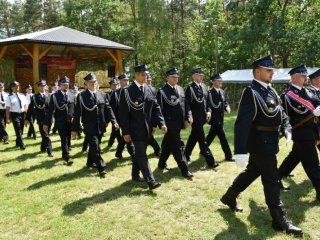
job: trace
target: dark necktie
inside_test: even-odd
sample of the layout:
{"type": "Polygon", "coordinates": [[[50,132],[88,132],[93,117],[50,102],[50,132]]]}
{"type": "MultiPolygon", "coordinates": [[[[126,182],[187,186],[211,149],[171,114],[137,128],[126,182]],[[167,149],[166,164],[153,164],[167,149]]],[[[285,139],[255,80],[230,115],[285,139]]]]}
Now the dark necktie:
{"type": "Polygon", "coordinates": [[[174,86],[173,89],[172,87],[173,91],[178,98],[179,96],[178,91],[177,90],[174,86]]]}
{"type": "Polygon", "coordinates": [[[22,108],[22,106],[21,101],[19,97],[18,93],[16,93],[19,103],[20,107],[21,110],[22,108]]]}
{"type": "MultiPolygon", "coordinates": [[[[1,95],[1,101],[4,102],[3,93],[0,93],[1,95]]],[[[5,106],[5,103],[2,103],[2,106],[5,106]]]]}
{"type": "Polygon", "coordinates": [[[93,92],[93,96],[95,104],[97,101],[96,102],[97,97],[96,99],[96,94],[97,93],[93,92]]]}
{"type": "Polygon", "coordinates": [[[142,94],[143,95],[144,95],[143,86],[140,86],[140,90],[142,94]]]}

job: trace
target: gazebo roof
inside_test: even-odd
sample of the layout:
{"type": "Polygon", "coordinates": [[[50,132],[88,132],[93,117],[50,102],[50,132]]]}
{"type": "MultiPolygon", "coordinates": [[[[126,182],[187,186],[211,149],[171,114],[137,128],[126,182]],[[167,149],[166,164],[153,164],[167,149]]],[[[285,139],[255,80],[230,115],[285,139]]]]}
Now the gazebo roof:
{"type": "Polygon", "coordinates": [[[108,40],[82,32],[64,26],[60,26],[54,28],[22,35],[5,39],[0,39],[0,45],[8,45],[22,43],[37,43],[46,44],[61,45],[74,46],[94,48],[113,49],[117,50],[134,51],[134,48],[115,42],[108,40]]]}

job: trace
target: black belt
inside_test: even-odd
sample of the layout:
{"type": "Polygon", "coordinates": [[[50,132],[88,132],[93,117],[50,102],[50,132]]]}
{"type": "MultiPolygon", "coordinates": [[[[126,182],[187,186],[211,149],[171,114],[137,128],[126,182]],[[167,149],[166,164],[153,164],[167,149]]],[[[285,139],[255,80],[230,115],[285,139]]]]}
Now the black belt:
{"type": "Polygon", "coordinates": [[[259,131],[267,131],[274,132],[272,131],[277,132],[280,130],[280,126],[269,126],[255,125],[254,128],[259,131]]]}

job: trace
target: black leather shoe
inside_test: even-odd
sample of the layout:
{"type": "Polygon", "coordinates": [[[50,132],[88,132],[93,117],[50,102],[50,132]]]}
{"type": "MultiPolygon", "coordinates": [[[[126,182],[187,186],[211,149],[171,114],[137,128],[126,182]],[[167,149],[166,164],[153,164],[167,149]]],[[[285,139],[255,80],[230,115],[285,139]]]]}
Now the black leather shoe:
{"type": "Polygon", "coordinates": [[[188,179],[192,179],[194,175],[189,171],[185,173],[184,172],[183,177],[188,179]]]}
{"type": "Polygon", "coordinates": [[[232,157],[230,158],[225,158],[225,161],[234,161],[236,160],[232,157]]]}
{"type": "Polygon", "coordinates": [[[26,146],[25,145],[21,145],[20,148],[21,150],[25,150],[26,148],[26,146]]]}
{"type": "Polygon", "coordinates": [[[122,154],[117,154],[114,156],[120,160],[124,159],[123,158],[122,154]]]}
{"type": "Polygon", "coordinates": [[[73,159],[72,158],[68,158],[67,160],[66,158],[66,163],[69,167],[70,166],[73,164],[73,159]]]}
{"type": "Polygon", "coordinates": [[[99,176],[102,178],[104,178],[106,174],[106,171],[104,170],[100,171],[99,172],[99,176]]]}
{"type": "Polygon", "coordinates": [[[236,191],[232,188],[230,187],[227,191],[222,197],[220,200],[223,204],[227,205],[232,211],[237,212],[243,212],[243,208],[240,206],[238,206],[236,199],[240,193],[236,191]]]}
{"type": "Polygon", "coordinates": [[[159,166],[157,167],[161,170],[165,170],[170,171],[173,169],[166,166],[162,167],[164,166],[159,166]]]}
{"type": "Polygon", "coordinates": [[[132,178],[132,181],[139,182],[144,182],[145,180],[139,176],[140,177],[136,177],[132,178]]]}
{"type": "Polygon", "coordinates": [[[282,180],[279,181],[280,189],[284,191],[288,191],[292,189],[290,187],[283,184],[282,180]]]}
{"type": "Polygon", "coordinates": [[[154,181],[149,183],[148,182],[149,188],[149,190],[152,190],[157,188],[161,186],[161,183],[154,181]]]}
{"type": "Polygon", "coordinates": [[[285,212],[280,208],[272,208],[274,209],[269,209],[272,217],[272,227],[277,231],[282,231],[288,234],[290,234],[294,235],[298,237],[302,237],[303,236],[303,232],[302,229],[299,228],[290,223],[290,222],[287,217],[285,212]]]}
{"type": "Polygon", "coordinates": [[[48,157],[53,157],[53,154],[52,153],[48,153],[48,157]]]}
{"type": "Polygon", "coordinates": [[[214,163],[213,165],[208,165],[208,168],[213,169],[217,168],[219,165],[218,163],[214,163]]]}
{"type": "Polygon", "coordinates": [[[96,164],[94,163],[90,165],[87,164],[86,166],[89,168],[97,168],[96,164]]]}

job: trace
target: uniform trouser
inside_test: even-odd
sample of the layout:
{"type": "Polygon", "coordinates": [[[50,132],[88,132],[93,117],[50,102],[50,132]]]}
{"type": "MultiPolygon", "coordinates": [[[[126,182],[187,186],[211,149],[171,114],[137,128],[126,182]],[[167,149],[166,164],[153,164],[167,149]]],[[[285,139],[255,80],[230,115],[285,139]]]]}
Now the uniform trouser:
{"type": "MultiPolygon", "coordinates": [[[[89,144],[88,138],[86,134],[82,145],[82,151],[87,151],[89,144]]],[[[99,135],[98,136],[99,145],[100,145],[102,140],[103,134],[99,135]]],[[[70,145],[71,147],[71,143],[70,141],[70,145]]],[[[101,150],[100,146],[99,149],[101,150]]]]}
{"type": "Polygon", "coordinates": [[[24,146],[23,140],[22,136],[23,136],[24,125],[25,113],[21,113],[11,112],[10,114],[11,120],[13,124],[16,136],[16,146],[22,147],[23,146],[24,146]]]}
{"type": "Polygon", "coordinates": [[[55,134],[56,134],[57,129],[56,122],[54,119],[53,129],[52,127],[52,133],[55,134]]]}
{"type": "Polygon", "coordinates": [[[177,162],[178,166],[183,174],[187,173],[188,171],[188,166],[185,155],[184,154],[183,146],[181,143],[180,130],[174,129],[176,130],[171,130],[169,127],[168,130],[166,134],[165,134],[161,144],[162,150],[159,160],[158,165],[158,167],[162,168],[166,167],[166,162],[170,155],[172,153],[176,162],[177,162]]]}
{"type": "Polygon", "coordinates": [[[185,150],[185,155],[188,159],[189,158],[197,142],[199,143],[201,153],[203,154],[205,158],[207,163],[209,166],[213,166],[215,162],[214,158],[206,142],[205,138],[205,134],[203,129],[203,125],[192,125],[192,128],[191,133],[188,139],[185,150]]]}
{"type": "Polygon", "coordinates": [[[133,140],[134,150],[135,148],[135,153],[132,157],[133,164],[132,165],[132,178],[136,178],[139,177],[139,170],[141,170],[143,176],[147,183],[150,183],[155,181],[154,177],[149,165],[148,159],[146,153],[148,141],[141,141],[133,140]]]}
{"type": "Polygon", "coordinates": [[[61,141],[62,157],[63,159],[68,160],[70,158],[69,153],[69,148],[71,140],[71,126],[67,125],[66,128],[57,128],[61,141]]]}
{"type": "Polygon", "coordinates": [[[27,132],[27,137],[31,137],[32,136],[34,138],[36,138],[36,132],[34,126],[35,117],[32,113],[31,120],[29,125],[28,134],[27,132]]]}
{"type": "Polygon", "coordinates": [[[154,151],[154,153],[158,154],[160,151],[160,147],[158,143],[154,137],[154,135],[151,135],[150,140],[149,138],[149,143],[147,144],[151,145],[154,151]]]}
{"type": "Polygon", "coordinates": [[[87,166],[90,167],[95,163],[99,172],[103,171],[105,167],[105,163],[101,156],[100,150],[100,146],[99,139],[101,139],[100,135],[96,135],[86,134],[86,137],[89,145],[89,149],[87,157],[87,166]]]}
{"type": "Polygon", "coordinates": [[[6,131],[6,109],[0,109],[0,140],[8,140],[8,133],[6,131]]]}
{"type": "Polygon", "coordinates": [[[48,126],[48,131],[47,133],[43,131],[43,124],[39,123],[41,124],[37,124],[39,125],[39,131],[42,139],[41,144],[41,149],[39,150],[43,151],[47,151],[48,154],[51,154],[52,152],[52,145],[51,140],[49,136],[50,129],[51,125],[48,126]]]}
{"type": "Polygon", "coordinates": [[[116,151],[116,156],[122,155],[125,145],[127,146],[128,154],[129,152],[130,156],[133,156],[135,154],[134,147],[133,143],[132,142],[128,143],[125,142],[121,133],[119,129],[117,132],[118,132],[117,141],[118,139],[118,145],[116,151]]]}
{"type": "Polygon", "coordinates": [[[211,125],[211,127],[208,134],[206,138],[207,145],[210,146],[216,136],[218,136],[222,149],[225,155],[225,159],[232,159],[232,155],[230,147],[226,138],[226,135],[224,130],[223,125],[211,125]]]}
{"type": "Polygon", "coordinates": [[[319,160],[317,150],[315,145],[315,141],[309,140],[299,141],[295,140],[293,144],[292,150],[282,163],[279,168],[280,178],[287,177],[296,166],[301,162],[304,169],[307,175],[311,181],[314,187],[320,187],[320,171],[319,160]]]}
{"type": "Polygon", "coordinates": [[[232,187],[235,191],[239,192],[243,192],[248,186],[260,176],[261,178],[264,190],[265,200],[269,208],[274,208],[281,207],[282,203],[280,199],[280,195],[279,174],[277,167],[277,160],[275,154],[250,154],[249,158],[249,162],[245,170],[239,174],[237,178],[233,181],[232,187]]]}
{"type": "Polygon", "coordinates": [[[86,134],[82,145],[82,151],[87,151],[89,143],[88,142],[88,138],[86,134]]]}
{"type": "Polygon", "coordinates": [[[112,128],[108,142],[108,146],[111,147],[114,143],[115,139],[117,139],[119,144],[119,138],[118,139],[119,131],[120,130],[116,130],[116,129],[112,124],[112,128]]]}

